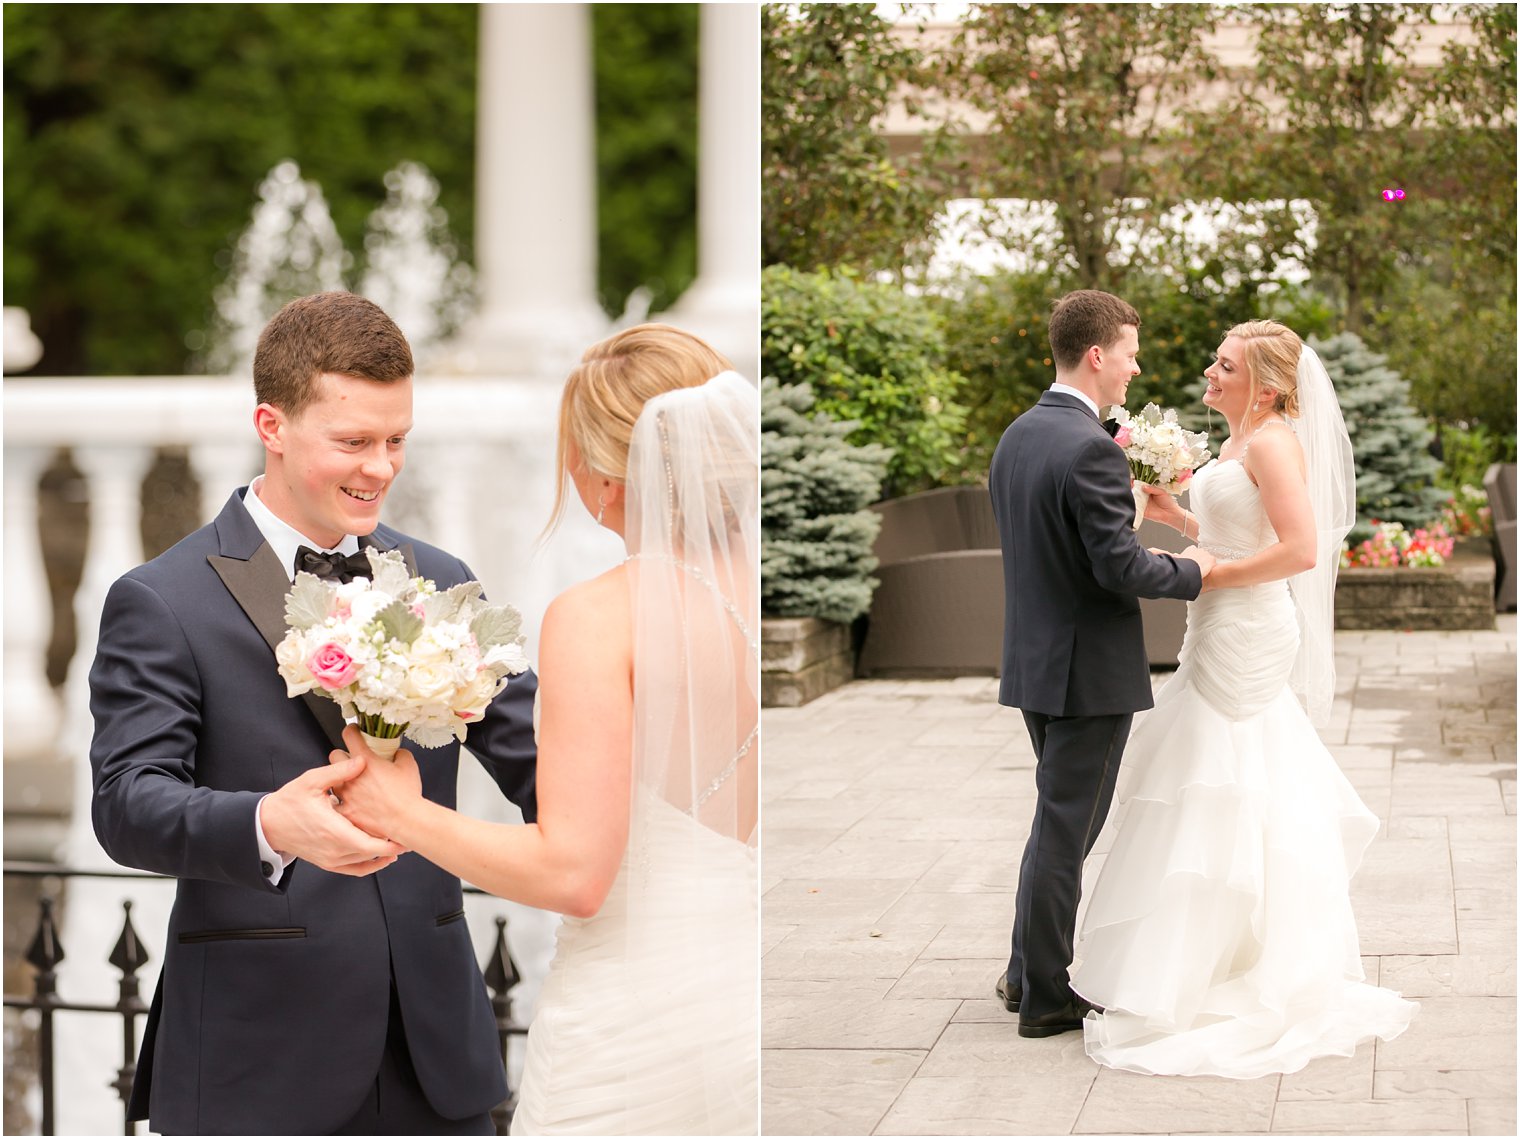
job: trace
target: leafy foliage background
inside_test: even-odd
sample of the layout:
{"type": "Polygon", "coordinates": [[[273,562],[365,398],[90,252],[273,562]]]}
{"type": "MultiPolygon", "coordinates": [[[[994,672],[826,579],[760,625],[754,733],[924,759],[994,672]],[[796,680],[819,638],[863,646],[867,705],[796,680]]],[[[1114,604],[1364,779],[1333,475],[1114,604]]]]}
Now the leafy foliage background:
{"type": "MultiPolygon", "coordinates": [[[[5,291],[7,304],[25,306],[45,349],[38,374],[148,374],[180,372],[191,354],[185,339],[208,326],[212,290],[225,273],[230,246],[247,223],[259,180],[281,159],[292,158],[321,186],[347,249],[362,250],[364,219],[384,198],[383,173],[406,158],[424,163],[441,184],[440,201],[460,250],[473,250],[478,9],[471,4],[6,5],[4,9],[5,291]]],[[[668,304],[694,276],[697,9],[689,4],[595,5],[593,24],[597,92],[601,300],[614,315],[637,285],[650,284],[656,309],[668,304]]]]}

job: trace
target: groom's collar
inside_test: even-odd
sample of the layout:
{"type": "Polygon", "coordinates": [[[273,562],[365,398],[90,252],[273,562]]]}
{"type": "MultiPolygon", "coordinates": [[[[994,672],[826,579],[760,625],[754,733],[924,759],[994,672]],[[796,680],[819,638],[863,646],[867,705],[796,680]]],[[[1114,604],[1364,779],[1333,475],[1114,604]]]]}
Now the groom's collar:
{"type": "MultiPolygon", "coordinates": [[[[294,581],[294,562],[298,549],[304,546],[321,550],[328,548],[304,535],[273,513],[259,496],[258,490],[264,476],[260,475],[251,482],[242,500],[244,507],[285,570],[289,581],[294,581]]],[[[351,534],[344,536],[335,548],[336,552],[348,555],[356,553],[360,547],[359,537],[351,534]]]]}
{"type": "Polygon", "coordinates": [[[1052,393],[1074,397],[1078,399],[1091,411],[1095,418],[1102,419],[1097,403],[1085,393],[1071,386],[1058,382],[1051,385],[1048,391],[1052,393]]]}

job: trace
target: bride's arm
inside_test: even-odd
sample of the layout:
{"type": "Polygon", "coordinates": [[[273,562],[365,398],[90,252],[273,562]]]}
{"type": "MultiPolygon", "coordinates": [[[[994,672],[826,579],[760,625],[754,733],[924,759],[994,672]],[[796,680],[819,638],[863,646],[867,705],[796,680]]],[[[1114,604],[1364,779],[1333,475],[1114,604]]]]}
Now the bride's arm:
{"type": "MultiPolygon", "coordinates": [[[[404,757],[397,766],[370,759],[371,775],[340,788],[342,814],[372,833],[413,836],[407,847],[461,878],[493,894],[539,908],[586,918],[599,910],[617,874],[627,842],[631,776],[632,698],[630,616],[625,572],[618,570],[565,592],[552,603],[544,618],[540,640],[537,822],[525,825],[493,823],[465,816],[419,796],[414,762],[404,757]]],[[[351,751],[361,751],[354,738],[345,733],[351,751]]]]}
{"type": "Polygon", "coordinates": [[[1204,585],[1205,590],[1242,587],[1288,578],[1312,568],[1316,560],[1316,530],[1304,476],[1302,451],[1296,437],[1287,430],[1265,431],[1256,437],[1247,457],[1246,470],[1259,487],[1262,503],[1279,541],[1249,557],[1233,560],[1221,558],[1204,585]]]}

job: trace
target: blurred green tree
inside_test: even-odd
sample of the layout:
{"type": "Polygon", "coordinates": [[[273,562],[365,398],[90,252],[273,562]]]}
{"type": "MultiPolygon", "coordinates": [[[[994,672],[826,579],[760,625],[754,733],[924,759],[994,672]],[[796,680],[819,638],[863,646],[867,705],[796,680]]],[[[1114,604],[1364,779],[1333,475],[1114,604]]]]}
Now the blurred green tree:
{"type": "MultiPolygon", "coordinates": [[[[321,187],[344,245],[361,251],[365,218],[384,198],[383,174],[404,159],[422,162],[442,184],[440,199],[460,250],[473,249],[478,7],[464,4],[276,4],[182,5],[9,5],[4,8],[5,242],[4,284],[7,303],[25,306],[45,347],[40,374],[143,374],[179,372],[193,350],[186,341],[209,324],[212,291],[225,274],[232,244],[247,224],[259,182],[278,161],[291,157],[321,187]]],[[[605,112],[598,131],[604,301],[615,312],[635,285],[649,282],[657,305],[673,297],[694,274],[696,10],[685,4],[598,6],[594,16],[597,79],[605,112]]]]}
{"type": "Polygon", "coordinates": [[[1317,222],[1309,265],[1318,286],[1334,292],[1347,330],[1360,332],[1392,282],[1399,256],[1427,241],[1433,166],[1429,130],[1434,124],[1435,90],[1428,73],[1410,62],[1419,25],[1434,23],[1433,9],[1426,4],[1252,4],[1237,15],[1255,29],[1255,73],[1243,78],[1239,95],[1214,112],[1193,117],[1194,134],[1214,159],[1201,173],[1209,188],[1227,198],[1307,199],[1316,210],[1317,222]],[[1380,196],[1383,188],[1414,189],[1413,197],[1392,205],[1380,196]]]}
{"type": "Polygon", "coordinates": [[[610,315],[620,314],[634,289],[646,287],[655,312],[669,307],[695,278],[697,257],[696,234],[699,5],[671,4],[597,4],[592,6],[596,86],[600,301],[610,315]]]}
{"type": "Polygon", "coordinates": [[[1090,4],[973,4],[938,68],[945,90],[987,121],[974,164],[973,191],[977,196],[1047,200],[1055,204],[1055,243],[1062,255],[1061,270],[1083,288],[1114,289],[1136,259],[1116,248],[1116,232],[1122,219],[1151,230],[1163,209],[1184,197],[1188,155],[1178,147],[1180,132],[1157,112],[1161,107],[1186,100],[1195,85],[1214,76],[1214,62],[1202,43],[1219,18],[1211,5],[1090,4]],[[1157,161],[1158,149],[1168,146],[1167,161],[1157,161]]]}
{"type": "Polygon", "coordinates": [[[921,156],[894,157],[877,130],[880,118],[894,99],[906,96],[910,112],[921,109],[912,96],[913,86],[924,79],[922,52],[904,45],[873,3],[763,4],[762,9],[762,264],[788,264],[805,271],[828,265],[898,272],[926,261],[945,192],[939,167],[949,156],[932,138],[921,156]]]}

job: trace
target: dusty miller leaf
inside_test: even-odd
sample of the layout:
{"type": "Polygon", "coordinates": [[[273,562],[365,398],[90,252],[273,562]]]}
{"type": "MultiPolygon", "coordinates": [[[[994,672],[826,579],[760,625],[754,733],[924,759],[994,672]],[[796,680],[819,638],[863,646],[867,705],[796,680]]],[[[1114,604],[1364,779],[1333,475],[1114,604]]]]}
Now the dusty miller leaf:
{"type": "Polygon", "coordinates": [[[302,572],[297,574],[293,585],[286,598],[285,615],[287,627],[304,630],[320,624],[325,620],[329,612],[331,595],[329,586],[312,574],[302,572]]]}
{"type": "Polygon", "coordinates": [[[482,587],[478,581],[470,581],[455,586],[444,592],[431,595],[423,601],[427,622],[434,624],[455,621],[470,608],[472,602],[477,601],[482,595],[482,587]]]}
{"type": "Polygon", "coordinates": [[[472,621],[471,630],[479,647],[484,651],[494,646],[519,642],[521,638],[521,615],[510,604],[485,608],[472,621]]]}
{"type": "Polygon", "coordinates": [[[396,598],[408,597],[413,592],[412,577],[401,554],[396,551],[381,551],[370,547],[367,552],[373,572],[372,588],[396,598]]]}
{"type": "Polygon", "coordinates": [[[387,637],[409,646],[413,643],[424,627],[423,619],[414,614],[406,603],[396,600],[377,614],[377,618],[387,637]]]}

